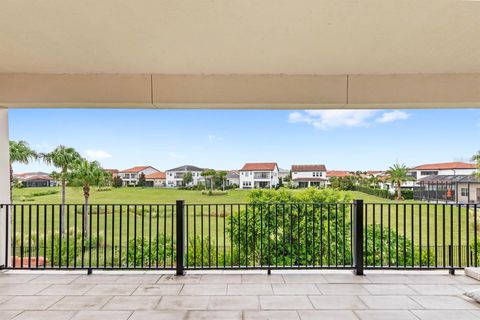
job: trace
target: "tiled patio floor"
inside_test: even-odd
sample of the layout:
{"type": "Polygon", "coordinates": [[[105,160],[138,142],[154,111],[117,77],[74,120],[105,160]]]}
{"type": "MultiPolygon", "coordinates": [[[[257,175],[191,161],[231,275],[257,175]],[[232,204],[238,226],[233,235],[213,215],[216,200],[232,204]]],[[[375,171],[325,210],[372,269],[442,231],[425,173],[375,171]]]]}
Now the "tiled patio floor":
{"type": "Polygon", "coordinates": [[[284,273],[274,273],[270,276],[258,273],[189,274],[183,277],[176,277],[168,274],[108,273],[97,273],[89,276],[78,273],[46,273],[9,271],[0,273],[0,319],[31,320],[91,320],[95,319],[108,320],[210,319],[270,319],[301,320],[326,319],[437,319],[480,319],[480,305],[461,295],[466,290],[480,287],[480,282],[461,275],[452,276],[436,272],[369,272],[363,277],[354,276],[350,272],[284,273]]]}

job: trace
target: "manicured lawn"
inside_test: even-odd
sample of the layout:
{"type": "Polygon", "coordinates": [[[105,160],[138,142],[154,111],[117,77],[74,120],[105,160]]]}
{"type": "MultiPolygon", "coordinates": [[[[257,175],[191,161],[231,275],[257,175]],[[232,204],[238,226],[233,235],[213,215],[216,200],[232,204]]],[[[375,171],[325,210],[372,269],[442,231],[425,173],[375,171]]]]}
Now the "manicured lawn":
{"type": "MultiPolygon", "coordinates": [[[[229,190],[227,195],[217,196],[202,195],[201,191],[143,188],[120,188],[106,191],[92,190],[90,200],[93,211],[90,215],[92,236],[99,236],[99,246],[118,246],[126,247],[126,239],[133,239],[136,231],[137,236],[143,235],[148,241],[158,238],[168,246],[168,239],[175,238],[174,205],[176,200],[185,200],[189,205],[185,220],[189,237],[200,236],[205,240],[209,235],[220,247],[231,244],[227,230],[230,219],[224,219],[245,208],[235,205],[246,203],[249,191],[239,190],[229,190]],[[129,207],[125,204],[137,204],[129,207]],[[120,219],[123,225],[120,229],[120,219]]],[[[415,246],[432,247],[452,243],[465,245],[467,241],[467,227],[470,235],[469,242],[474,241],[474,212],[470,210],[467,223],[467,212],[465,208],[428,204],[410,201],[393,201],[354,191],[347,191],[353,199],[363,199],[367,206],[367,223],[381,225],[398,231],[399,236],[405,234],[408,239],[413,240],[415,246]]],[[[28,233],[32,232],[32,242],[36,242],[37,227],[40,243],[46,231],[48,244],[52,236],[51,230],[54,229],[57,237],[59,232],[60,193],[36,196],[31,195],[60,188],[31,188],[14,190],[14,203],[32,205],[25,208],[24,217],[23,234],[21,230],[21,211],[19,206],[16,211],[16,242],[18,247],[23,236],[25,246],[29,240],[28,233]],[[52,207],[44,207],[43,204],[56,204],[52,215],[52,207]],[[31,213],[31,230],[28,222],[31,213]]],[[[68,207],[68,231],[72,237],[77,222],[77,233],[81,234],[82,222],[83,196],[81,188],[67,188],[67,203],[78,205],[68,207]]]]}
{"type": "MultiPolygon", "coordinates": [[[[202,195],[202,191],[152,188],[113,188],[107,191],[98,191],[92,187],[90,194],[89,202],[93,204],[174,204],[176,200],[184,200],[188,203],[245,203],[248,191],[242,190],[229,190],[227,195],[215,196],[202,195]]],[[[39,204],[59,204],[61,197],[60,192],[56,194],[33,197],[31,201],[21,201],[29,198],[34,193],[55,190],[60,191],[60,188],[34,188],[14,189],[14,203],[39,204]]],[[[84,201],[82,188],[67,188],[67,203],[76,204],[82,204],[84,201]]]]}

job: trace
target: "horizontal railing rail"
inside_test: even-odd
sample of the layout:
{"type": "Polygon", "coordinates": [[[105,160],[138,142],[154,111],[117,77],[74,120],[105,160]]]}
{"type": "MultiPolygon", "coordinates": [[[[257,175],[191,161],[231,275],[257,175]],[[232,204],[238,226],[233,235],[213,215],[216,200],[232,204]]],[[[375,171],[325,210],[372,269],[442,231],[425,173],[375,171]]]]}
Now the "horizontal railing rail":
{"type": "Polygon", "coordinates": [[[176,270],[177,274],[183,274],[184,270],[226,269],[354,269],[360,275],[364,269],[449,269],[452,273],[456,269],[479,265],[478,220],[479,204],[440,204],[409,202],[364,203],[360,200],[341,203],[295,203],[187,204],[182,201],[172,204],[0,204],[0,210],[4,211],[8,228],[5,237],[5,268],[18,269],[147,269],[176,270]]]}

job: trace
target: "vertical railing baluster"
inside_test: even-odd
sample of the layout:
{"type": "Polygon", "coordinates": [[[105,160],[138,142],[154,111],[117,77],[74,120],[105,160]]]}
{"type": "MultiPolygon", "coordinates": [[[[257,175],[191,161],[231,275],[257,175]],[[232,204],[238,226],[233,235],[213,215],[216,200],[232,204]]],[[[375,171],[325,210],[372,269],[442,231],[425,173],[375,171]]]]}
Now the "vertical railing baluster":
{"type": "Polygon", "coordinates": [[[354,245],[354,249],[353,253],[354,259],[354,271],[355,275],[363,275],[364,263],[364,256],[363,236],[364,228],[363,224],[364,214],[364,209],[363,200],[354,200],[353,207],[354,210],[353,215],[353,225],[354,235],[353,239],[354,245]]]}
{"type": "Polygon", "coordinates": [[[182,200],[177,200],[176,203],[176,276],[184,276],[184,239],[185,237],[184,232],[185,228],[184,223],[184,218],[185,202],[182,200]]]}

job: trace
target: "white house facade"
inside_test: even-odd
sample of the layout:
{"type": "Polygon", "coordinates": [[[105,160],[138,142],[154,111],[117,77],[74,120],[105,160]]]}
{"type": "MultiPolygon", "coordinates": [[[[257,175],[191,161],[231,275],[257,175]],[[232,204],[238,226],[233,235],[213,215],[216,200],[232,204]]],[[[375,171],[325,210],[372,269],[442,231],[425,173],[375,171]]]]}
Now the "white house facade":
{"type": "Polygon", "coordinates": [[[275,188],[279,183],[279,172],[277,163],[246,163],[240,171],[240,189],[268,189],[275,188]]]}
{"type": "Polygon", "coordinates": [[[240,184],[240,176],[238,171],[232,170],[233,171],[228,171],[226,178],[226,185],[229,186],[235,186],[233,185],[239,186],[240,184]]]}
{"type": "Polygon", "coordinates": [[[155,168],[151,166],[138,166],[124,170],[122,170],[118,172],[118,176],[122,179],[124,187],[125,186],[136,186],[138,183],[139,178],[142,173],[146,176],[147,176],[151,174],[161,172],[155,168]]]}
{"type": "Polygon", "coordinates": [[[195,186],[199,184],[205,182],[205,178],[201,174],[205,169],[201,168],[191,165],[185,165],[180,167],[174,168],[166,171],[166,186],[169,187],[195,186]],[[190,172],[192,175],[192,181],[186,185],[184,185],[183,179],[185,175],[190,172]]]}
{"type": "Polygon", "coordinates": [[[325,187],[327,184],[327,173],[325,165],[313,164],[315,165],[292,165],[291,169],[292,177],[292,181],[295,186],[300,188],[317,187],[325,187]]]}

